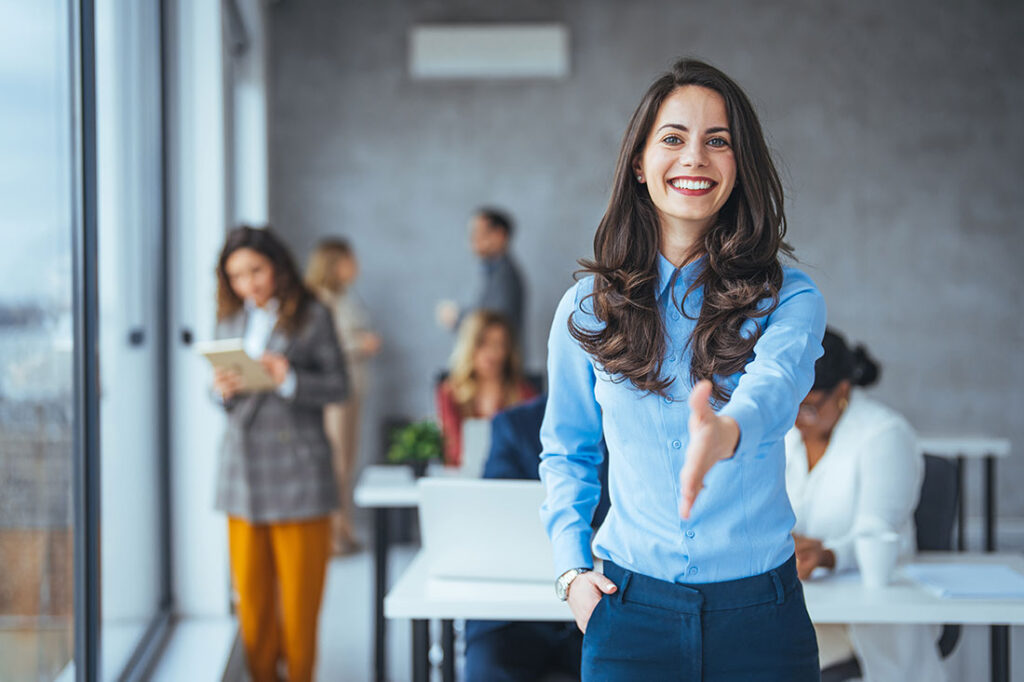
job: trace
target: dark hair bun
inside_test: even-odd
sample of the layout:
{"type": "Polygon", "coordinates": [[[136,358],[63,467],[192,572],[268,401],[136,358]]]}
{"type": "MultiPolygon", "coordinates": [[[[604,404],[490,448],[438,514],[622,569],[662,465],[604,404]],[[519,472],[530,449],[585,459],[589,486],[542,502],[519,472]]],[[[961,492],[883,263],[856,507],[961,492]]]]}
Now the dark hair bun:
{"type": "Polygon", "coordinates": [[[858,345],[851,353],[851,371],[850,380],[853,385],[865,387],[872,385],[878,381],[880,373],[880,367],[868,353],[866,349],[863,345],[858,345]]]}
{"type": "Polygon", "coordinates": [[[846,379],[854,386],[869,386],[877,382],[880,374],[880,367],[870,355],[862,344],[850,349],[840,332],[832,328],[826,328],[822,344],[824,353],[815,363],[815,378],[812,390],[823,390],[830,391],[846,379]]]}

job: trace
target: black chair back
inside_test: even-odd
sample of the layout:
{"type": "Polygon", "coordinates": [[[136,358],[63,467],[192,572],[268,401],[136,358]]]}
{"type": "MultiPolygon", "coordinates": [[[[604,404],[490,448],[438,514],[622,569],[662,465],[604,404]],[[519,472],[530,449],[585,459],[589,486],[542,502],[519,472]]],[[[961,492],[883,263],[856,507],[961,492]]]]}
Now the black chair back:
{"type": "Polygon", "coordinates": [[[925,464],[925,473],[919,500],[914,516],[917,532],[917,549],[923,551],[949,551],[953,549],[953,530],[956,520],[959,496],[957,471],[954,463],[949,460],[926,454],[924,458],[925,464]]]}
{"type": "MultiPolygon", "coordinates": [[[[925,462],[925,473],[918,505],[914,515],[917,533],[917,549],[923,551],[949,551],[953,549],[952,536],[957,514],[960,493],[956,465],[950,460],[926,454],[924,458],[925,462]]],[[[943,628],[938,644],[941,655],[945,658],[950,655],[958,642],[961,630],[959,625],[946,624],[943,628]]]]}

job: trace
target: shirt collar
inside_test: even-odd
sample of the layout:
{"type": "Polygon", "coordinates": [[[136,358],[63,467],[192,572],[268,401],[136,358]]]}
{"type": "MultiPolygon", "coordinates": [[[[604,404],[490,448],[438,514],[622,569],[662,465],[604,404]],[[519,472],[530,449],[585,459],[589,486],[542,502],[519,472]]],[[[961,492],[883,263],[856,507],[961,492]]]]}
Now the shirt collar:
{"type": "Polygon", "coordinates": [[[485,258],[482,259],[483,267],[485,271],[490,272],[494,270],[500,263],[507,259],[507,252],[503,252],[494,256],[485,258]]]}
{"type": "MultiPolygon", "coordinates": [[[[656,294],[656,298],[663,296],[673,275],[677,269],[659,250],[658,257],[658,276],[656,294]]],[[[679,268],[679,275],[676,280],[676,286],[683,284],[688,287],[696,278],[703,266],[706,256],[702,255],[693,261],[679,268]]]]}
{"type": "Polygon", "coordinates": [[[279,307],[279,301],[275,297],[271,297],[264,306],[260,307],[249,299],[244,299],[244,308],[250,314],[257,311],[269,315],[273,316],[277,314],[279,307]]]}

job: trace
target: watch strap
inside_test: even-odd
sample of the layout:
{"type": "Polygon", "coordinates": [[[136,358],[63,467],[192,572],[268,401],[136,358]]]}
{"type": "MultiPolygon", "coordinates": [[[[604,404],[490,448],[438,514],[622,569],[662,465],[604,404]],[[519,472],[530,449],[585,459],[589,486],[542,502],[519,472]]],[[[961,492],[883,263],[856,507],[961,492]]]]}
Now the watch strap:
{"type": "Polygon", "coordinates": [[[558,577],[555,582],[555,589],[557,597],[562,601],[567,601],[568,591],[571,584],[578,576],[591,570],[590,568],[583,567],[579,567],[568,570],[558,577]]]}

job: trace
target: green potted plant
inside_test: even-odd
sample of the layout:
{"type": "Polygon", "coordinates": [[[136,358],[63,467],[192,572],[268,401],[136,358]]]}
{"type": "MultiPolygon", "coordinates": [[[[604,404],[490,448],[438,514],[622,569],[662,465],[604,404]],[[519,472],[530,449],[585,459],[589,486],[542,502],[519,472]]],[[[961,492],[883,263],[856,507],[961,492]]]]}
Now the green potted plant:
{"type": "Polygon", "coordinates": [[[387,454],[388,461],[394,463],[406,463],[411,465],[415,476],[422,477],[430,460],[443,458],[442,436],[439,428],[435,422],[427,418],[396,429],[391,433],[390,444],[387,454]]]}

